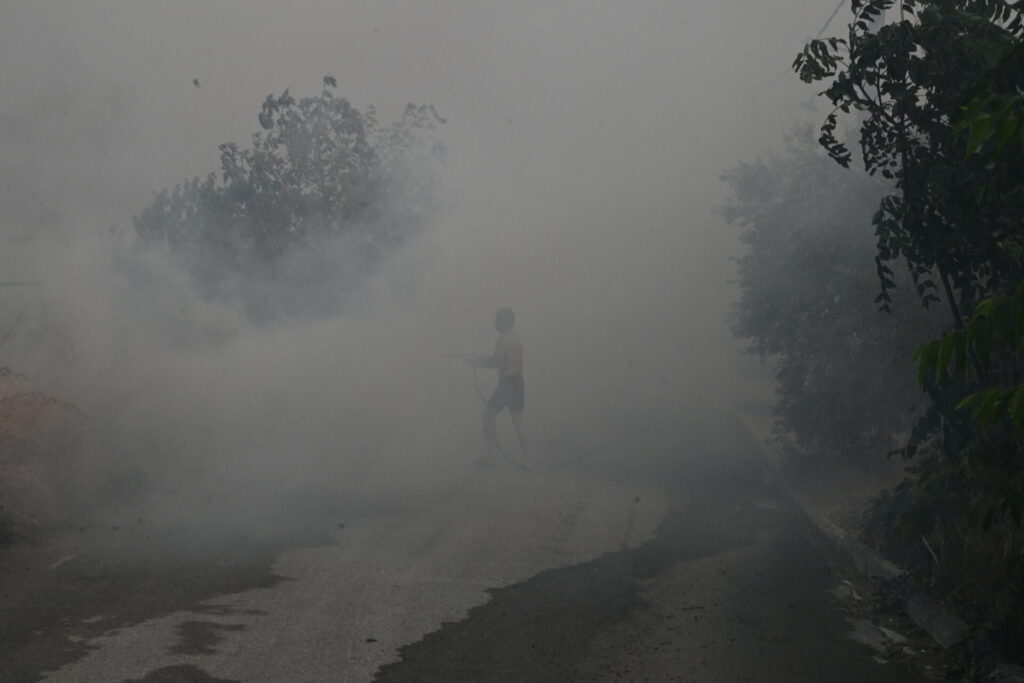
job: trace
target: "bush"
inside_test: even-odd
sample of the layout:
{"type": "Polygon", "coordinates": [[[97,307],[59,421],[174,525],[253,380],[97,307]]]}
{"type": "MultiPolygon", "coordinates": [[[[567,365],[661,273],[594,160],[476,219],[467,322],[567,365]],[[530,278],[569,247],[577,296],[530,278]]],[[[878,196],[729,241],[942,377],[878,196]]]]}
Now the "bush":
{"type": "Polygon", "coordinates": [[[432,107],[408,105],[400,121],[381,126],[372,107],[363,112],[334,94],[335,79],[325,76],[322,94],[297,100],[286,91],[279,96],[267,96],[258,117],[263,132],[254,134],[249,149],[233,143],[221,144],[221,172],[183,182],[170,191],[161,191],[133,222],[142,249],[163,248],[191,274],[204,295],[215,298],[240,295],[254,317],[272,317],[278,314],[337,307],[340,296],[419,230],[433,211],[437,158],[444,150],[428,136],[438,118],[432,107]],[[299,288],[300,297],[272,299],[276,307],[267,304],[267,284],[282,289],[299,288]],[[311,306],[305,294],[317,289],[319,304],[311,306]]]}
{"type": "Polygon", "coordinates": [[[911,293],[895,300],[900,316],[880,313],[874,301],[877,291],[870,215],[887,188],[869,177],[838,168],[817,145],[806,127],[788,136],[784,152],[750,164],[741,164],[723,176],[733,193],[723,212],[729,221],[739,226],[747,252],[738,261],[740,299],[734,310],[733,333],[749,342],[750,352],[775,361],[777,427],[794,436],[797,446],[814,457],[833,455],[859,459],[891,451],[894,434],[907,428],[923,400],[909,361],[915,348],[936,329],[931,313],[921,310],[911,293]]]}

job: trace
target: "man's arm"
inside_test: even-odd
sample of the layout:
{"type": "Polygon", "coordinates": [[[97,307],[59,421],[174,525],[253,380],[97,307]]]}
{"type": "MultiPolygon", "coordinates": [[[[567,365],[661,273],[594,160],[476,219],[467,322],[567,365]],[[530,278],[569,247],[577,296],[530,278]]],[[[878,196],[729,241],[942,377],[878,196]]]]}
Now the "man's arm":
{"type": "Polygon", "coordinates": [[[457,353],[443,354],[447,357],[458,358],[476,367],[487,368],[498,368],[502,350],[500,340],[496,344],[495,352],[491,355],[483,354],[471,354],[457,353]]]}
{"type": "Polygon", "coordinates": [[[475,356],[469,361],[477,367],[488,368],[499,368],[503,351],[503,347],[501,338],[500,336],[496,342],[494,354],[490,355],[479,355],[475,356]]]}

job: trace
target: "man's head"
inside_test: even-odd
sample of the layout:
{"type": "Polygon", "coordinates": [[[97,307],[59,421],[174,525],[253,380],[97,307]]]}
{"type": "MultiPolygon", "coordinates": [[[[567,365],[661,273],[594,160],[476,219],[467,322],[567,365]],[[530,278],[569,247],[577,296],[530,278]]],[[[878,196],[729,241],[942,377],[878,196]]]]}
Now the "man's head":
{"type": "Polygon", "coordinates": [[[495,327],[499,332],[503,332],[513,327],[514,323],[514,314],[511,308],[503,307],[497,310],[495,318],[495,327]]]}

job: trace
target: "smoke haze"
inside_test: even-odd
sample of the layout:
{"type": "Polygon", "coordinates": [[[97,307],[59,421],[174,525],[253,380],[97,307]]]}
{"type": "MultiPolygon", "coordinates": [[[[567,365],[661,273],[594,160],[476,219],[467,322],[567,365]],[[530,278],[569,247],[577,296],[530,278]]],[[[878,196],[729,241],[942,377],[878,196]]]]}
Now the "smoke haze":
{"type": "MultiPolygon", "coordinates": [[[[540,459],[555,462],[584,451],[608,450],[629,430],[699,421],[737,398],[736,345],[727,329],[736,236],[715,213],[726,192],[718,179],[723,169],[768,150],[799,115],[783,103],[809,95],[786,70],[800,44],[817,30],[832,7],[804,0],[775,3],[452,2],[77,2],[9,3],[0,10],[0,71],[5,97],[0,107],[0,220],[8,246],[0,260],[6,279],[39,283],[1,293],[0,326],[24,316],[3,363],[32,373],[89,414],[80,489],[104,498],[140,488],[171,500],[214,495],[241,508],[319,495],[364,495],[387,488],[413,488],[467,463],[483,446],[470,370],[441,356],[447,352],[489,352],[494,308],[511,305],[526,345],[527,419],[540,459]],[[432,103],[447,121],[435,132],[446,148],[440,211],[429,226],[379,269],[338,316],[255,324],[233,302],[204,300],[184,273],[158,256],[133,251],[131,221],[157,190],[218,168],[220,142],[248,144],[263,97],[288,88],[298,97],[317,93],[324,74],[337,78],[339,95],[392,121],[407,101],[432,103]]],[[[492,377],[481,374],[481,390],[490,392],[492,377]]]]}

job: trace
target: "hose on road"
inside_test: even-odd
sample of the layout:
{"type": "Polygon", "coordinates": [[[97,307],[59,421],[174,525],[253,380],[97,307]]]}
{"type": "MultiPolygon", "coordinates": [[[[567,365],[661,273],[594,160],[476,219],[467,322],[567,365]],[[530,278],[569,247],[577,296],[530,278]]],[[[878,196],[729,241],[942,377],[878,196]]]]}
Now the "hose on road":
{"type": "MultiPolygon", "coordinates": [[[[495,446],[504,459],[519,469],[526,471],[542,473],[550,473],[574,463],[582,459],[586,454],[585,452],[547,468],[540,469],[528,466],[524,463],[510,456],[502,447],[495,432],[494,438],[495,446]]],[[[488,401],[480,387],[476,365],[472,363],[468,363],[472,372],[473,385],[476,395],[484,406],[488,406],[488,401]]]]}

